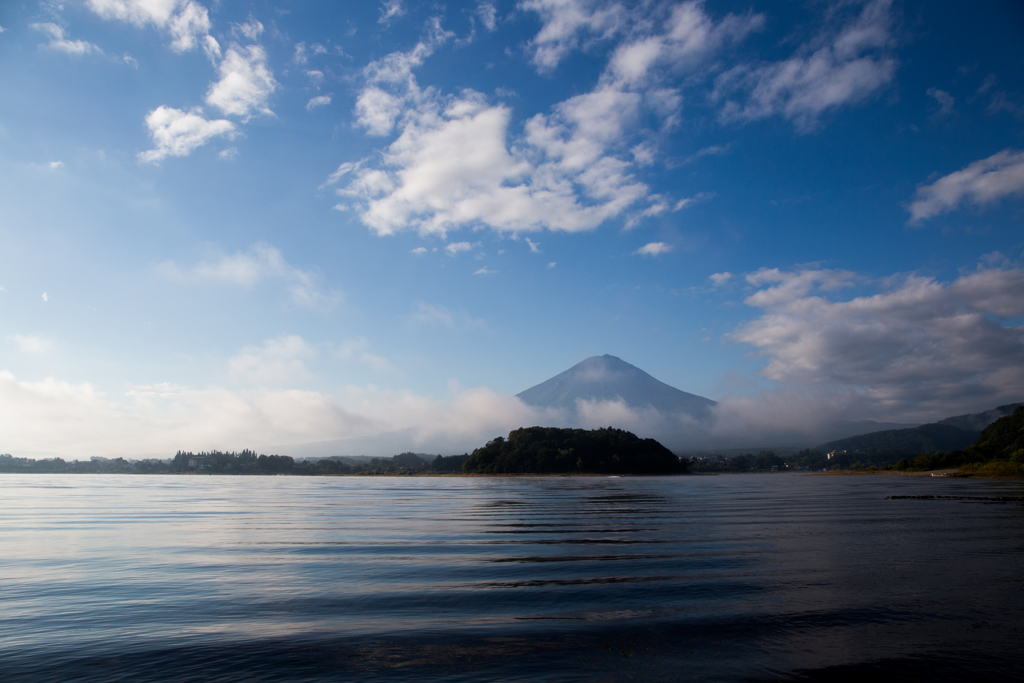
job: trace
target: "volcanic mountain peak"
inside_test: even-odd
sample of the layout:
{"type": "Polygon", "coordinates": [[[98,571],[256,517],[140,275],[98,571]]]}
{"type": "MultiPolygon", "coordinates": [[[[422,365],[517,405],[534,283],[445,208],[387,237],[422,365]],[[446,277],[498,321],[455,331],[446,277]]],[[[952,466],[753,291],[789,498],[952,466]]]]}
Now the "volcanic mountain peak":
{"type": "Polygon", "coordinates": [[[685,413],[695,417],[704,417],[716,403],[709,399],[679,390],[656,379],[642,370],[614,356],[605,355],[587,358],[566,371],[516,395],[524,402],[531,405],[550,408],[576,409],[577,400],[600,401],[614,401],[621,400],[631,407],[640,408],[651,406],[663,412],[674,413],[685,413]]]}

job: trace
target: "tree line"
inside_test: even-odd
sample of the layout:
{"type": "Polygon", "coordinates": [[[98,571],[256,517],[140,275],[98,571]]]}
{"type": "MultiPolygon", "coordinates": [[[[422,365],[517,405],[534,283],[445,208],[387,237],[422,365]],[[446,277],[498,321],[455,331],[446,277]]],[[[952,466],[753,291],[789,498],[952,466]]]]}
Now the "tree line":
{"type": "Polygon", "coordinates": [[[292,456],[259,454],[252,450],[246,449],[240,451],[222,451],[216,450],[195,452],[179,450],[169,460],[151,459],[129,461],[123,458],[92,457],[88,460],[66,460],[62,458],[36,459],[0,454],[0,473],[149,474],[182,474],[187,473],[249,475],[330,475],[363,474],[369,475],[423,472],[445,473],[460,472],[462,464],[470,455],[439,456],[428,462],[417,454],[406,452],[387,458],[383,457],[373,458],[366,462],[345,462],[337,458],[296,461],[292,456]]]}
{"type": "Polygon", "coordinates": [[[1012,414],[1000,418],[985,428],[973,444],[964,449],[945,452],[936,452],[930,455],[922,454],[913,459],[903,459],[887,469],[906,471],[921,471],[958,468],[965,473],[1005,475],[1024,475],[1024,405],[1015,409],[1012,414]]]}

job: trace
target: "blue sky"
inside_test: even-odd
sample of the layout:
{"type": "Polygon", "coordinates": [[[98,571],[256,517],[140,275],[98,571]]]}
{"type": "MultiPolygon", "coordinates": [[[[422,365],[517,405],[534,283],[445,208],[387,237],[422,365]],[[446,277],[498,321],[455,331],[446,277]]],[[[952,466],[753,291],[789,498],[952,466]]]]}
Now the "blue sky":
{"type": "MultiPolygon", "coordinates": [[[[413,427],[418,447],[466,447],[526,422],[559,421],[521,405],[511,396],[592,355],[615,354],[678,388],[722,401],[719,431],[835,418],[924,421],[1022,399],[1024,380],[1024,151],[1024,6],[1007,0],[969,8],[953,2],[643,2],[561,0],[449,3],[200,3],[193,0],[76,0],[2,4],[0,43],[0,392],[8,451],[78,455],[253,447],[353,437],[413,427]]],[[[643,428],[643,416],[622,405],[592,406],[591,421],[643,428]]]]}

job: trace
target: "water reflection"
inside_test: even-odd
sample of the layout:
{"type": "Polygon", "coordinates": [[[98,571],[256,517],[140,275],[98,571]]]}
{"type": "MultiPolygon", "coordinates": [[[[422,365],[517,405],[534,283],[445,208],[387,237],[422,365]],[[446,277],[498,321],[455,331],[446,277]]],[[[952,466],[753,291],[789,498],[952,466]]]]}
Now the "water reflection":
{"type": "Polygon", "coordinates": [[[135,680],[252,679],[270,680],[479,678],[620,680],[625,672],[636,678],[685,677],[810,680],[879,671],[931,671],[945,679],[997,670],[1004,681],[1021,672],[1011,654],[1024,630],[1024,506],[1011,499],[1023,493],[1021,483],[909,478],[830,478],[778,475],[671,478],[554,478],[464,479],[191,477],[0,475],[5,524],[0,529],[0,667],[11,680],[108,680],[114,674],[135,680]]]}

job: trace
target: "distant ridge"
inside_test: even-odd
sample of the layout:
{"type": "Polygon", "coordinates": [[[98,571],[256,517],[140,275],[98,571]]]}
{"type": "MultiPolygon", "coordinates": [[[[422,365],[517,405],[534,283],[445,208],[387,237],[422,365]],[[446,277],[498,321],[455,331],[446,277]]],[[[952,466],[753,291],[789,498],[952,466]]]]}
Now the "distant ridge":
{"type": "Polygon", "coordinates": [[[614,356],[604,355],[587,358],[569,369],[516,395],[525,403],[538,407],[575,410],[578,400],[603,401],[622,401],[632,408],[652,407],[664,413],[684,413],[699,419],[710,418],[710,409],[716,405],[715,401],[679,390],[656,379],[642,370],[614,356]]]}
{"type": "Polygon", "coordinates": [[[852,452],[865,452],[872,449],[880,453],[903,454],[929,454],[938,451],[950,451],[961,450],[974,443],[984,428],[999,418],[1013,413],[1014,409],[1024,403],[1015,403],[998,407],[984,412],[957,416],[912,428],[878,431],[827,442],[815,448],[826,451],[844,450],[852,452]]]}
{"type": "Polygon", "coordinates": [[[999,406],[993,409],[979,413],[962,415],[948,418],[939,421],[935,424],[952,426],[964,430],[981,432],[986,427],[1000,418],[1013,413],[1017,407],[1024,405],[1024,402],[999,406]]]}

